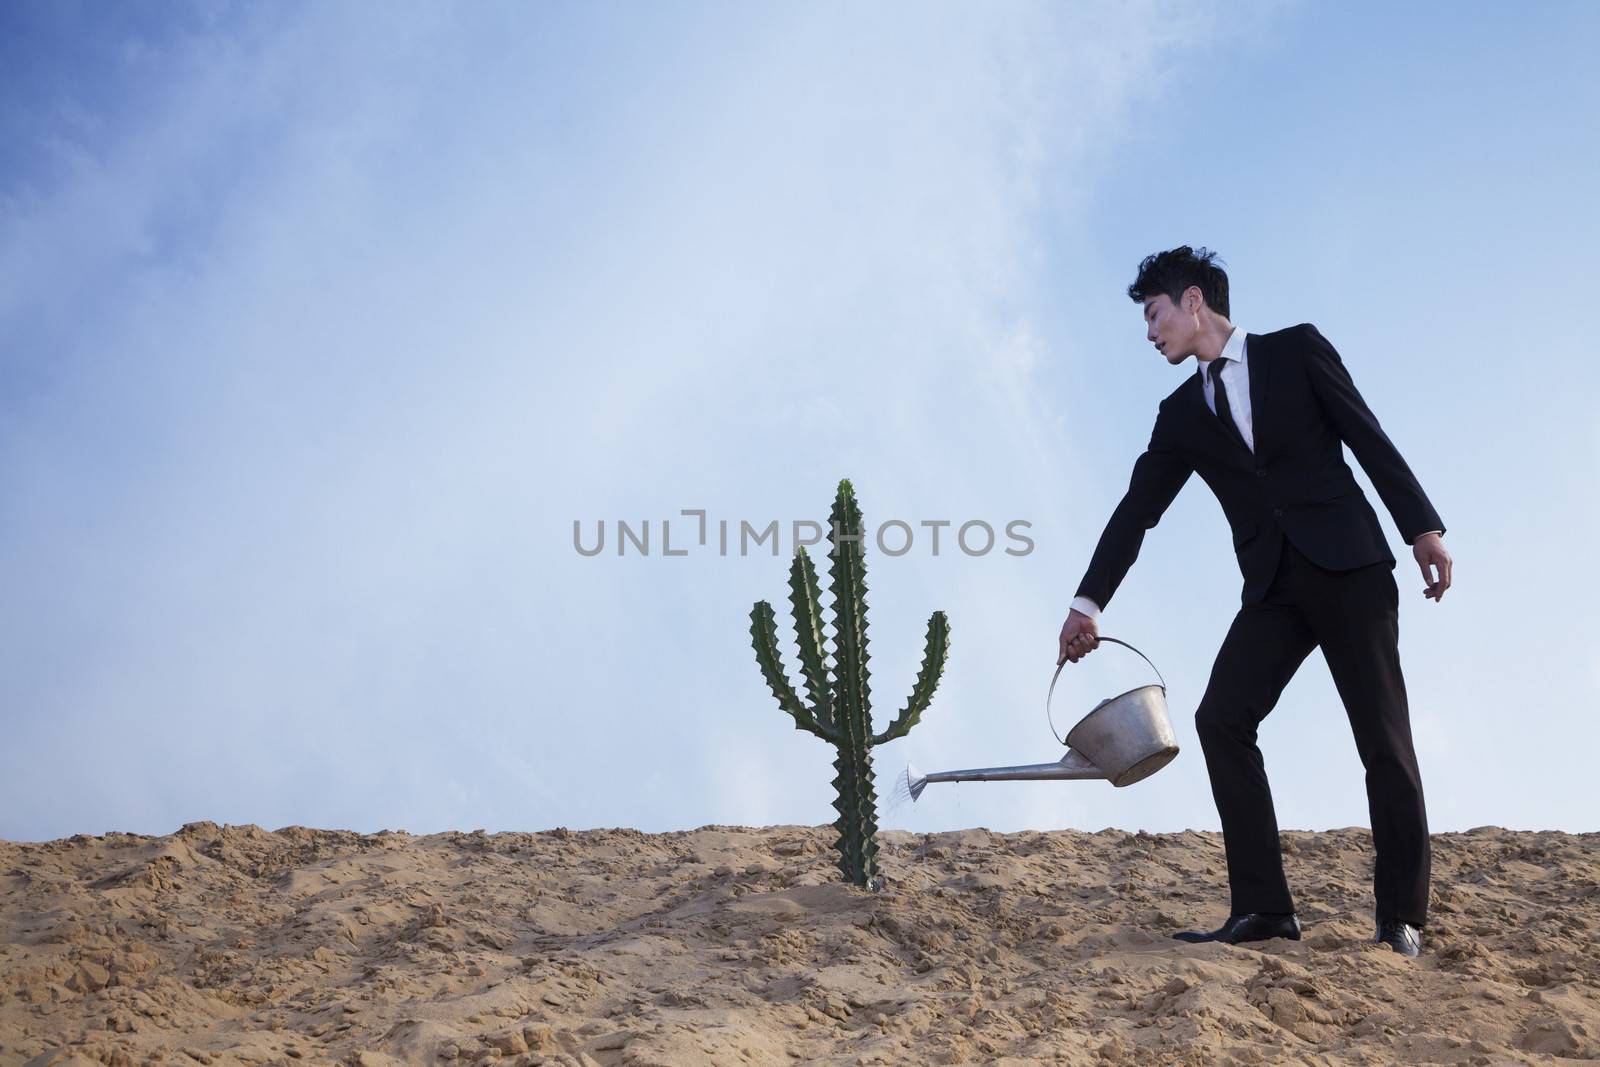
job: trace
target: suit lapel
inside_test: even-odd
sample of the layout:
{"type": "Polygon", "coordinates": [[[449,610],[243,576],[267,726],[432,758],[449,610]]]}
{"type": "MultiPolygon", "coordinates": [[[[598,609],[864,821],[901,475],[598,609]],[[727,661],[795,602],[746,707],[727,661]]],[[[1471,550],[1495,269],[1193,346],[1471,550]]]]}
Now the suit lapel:
{"type": "Polygon", "coordinates": [[[1190,382],[1191,398],[1187,405],[1194,419],[1202,424],[1198,431],[1216,447],[1220,449],[1229,457],[1237,459],[1249,452],[1244,446],[1230,437],[1216,414],[1207,404],[1200,376],[1203,370],[1193,375],[1190,382]]]}

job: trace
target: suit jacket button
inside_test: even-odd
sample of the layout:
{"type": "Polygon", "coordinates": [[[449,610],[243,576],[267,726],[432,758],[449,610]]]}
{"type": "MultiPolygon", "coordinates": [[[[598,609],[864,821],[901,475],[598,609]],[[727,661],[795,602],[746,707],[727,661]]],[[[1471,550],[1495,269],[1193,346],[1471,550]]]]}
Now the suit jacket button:
{"type": "Polygon", "coordinates": [[[1283,508],[1273,508],[1273,515],[1276,517],[1281,517],[1283,514],[1283,508]]]}

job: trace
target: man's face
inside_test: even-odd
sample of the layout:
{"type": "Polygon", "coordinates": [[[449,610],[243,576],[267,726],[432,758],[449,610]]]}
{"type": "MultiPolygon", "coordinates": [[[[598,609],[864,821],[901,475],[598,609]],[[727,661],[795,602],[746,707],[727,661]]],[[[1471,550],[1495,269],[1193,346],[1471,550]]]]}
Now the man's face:
{"type": "Polygon", "coordinates": [[[1188,304],[1196,302],[1188,290],[1180,298],[1180,304],[1176,304],[1164,293],[1144,299],[1144,316],[1147,326],[1147,338],[1171,365],[1177,365],[1195,352],[1200,330],[1199,315],[1184,310],[1188,304]]]}

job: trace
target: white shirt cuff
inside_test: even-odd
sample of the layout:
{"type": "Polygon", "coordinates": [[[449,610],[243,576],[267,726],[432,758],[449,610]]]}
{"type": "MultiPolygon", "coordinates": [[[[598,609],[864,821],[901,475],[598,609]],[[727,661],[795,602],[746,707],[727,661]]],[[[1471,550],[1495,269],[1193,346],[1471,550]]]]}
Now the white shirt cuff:
{"type": "Polygon", "coordinates": [[[1092,600],[1086,597],[1078,596],[1073,599],[1070,605],[1070,610],[1075,610],[1087,616],[1097,623],[1101,608],[1092,600]]]}

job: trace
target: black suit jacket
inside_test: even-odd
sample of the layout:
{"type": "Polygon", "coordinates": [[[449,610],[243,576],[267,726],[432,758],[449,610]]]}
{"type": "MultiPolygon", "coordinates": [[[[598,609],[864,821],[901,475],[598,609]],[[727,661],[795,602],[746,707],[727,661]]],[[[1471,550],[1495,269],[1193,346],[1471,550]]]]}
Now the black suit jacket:
{"type": "Polygon", "coordinates": [[[1077,592],[1105,607],[1136,558],[1146,531],[1154,527],[1191,474],[1198,472],[1224,507],[1243,580],[1242,602],[1260,602],[1272,583],[1285,537],[1312,562],[1337,572],[1384,561],[1396,565],[1378,518],[1345,461],[1342,446],[1347,444],[1367,473],[1406,542],[1444,526],[1415,477],[1362,398],[1335,349],[1312,324],[1306,323],[1271,333],[1246,335],[1254,452],[1232,439],[1206,403],[1199,374],[1192,374],[1161,403],[1148,448],[1136,461],[1128,490],[1109,519],[1077,592]]]}

